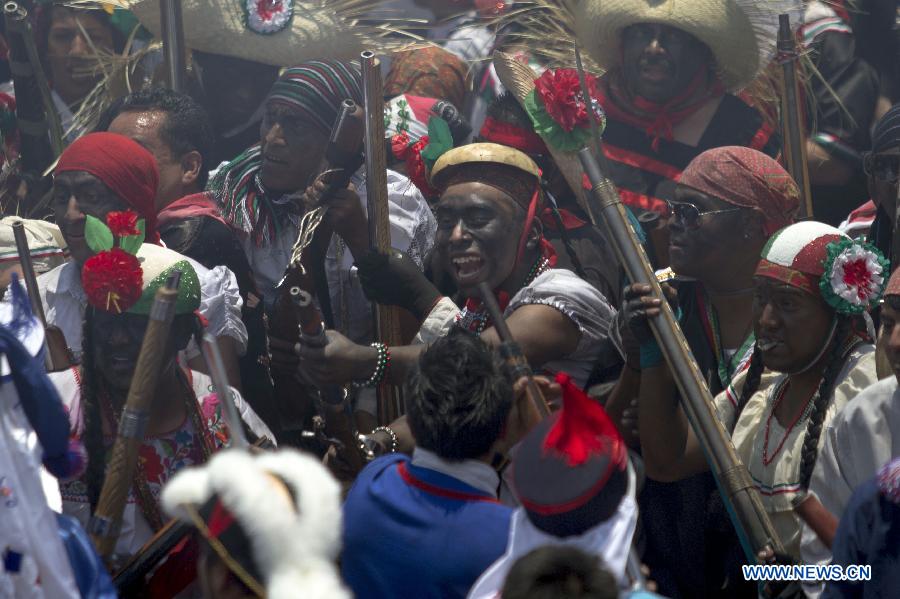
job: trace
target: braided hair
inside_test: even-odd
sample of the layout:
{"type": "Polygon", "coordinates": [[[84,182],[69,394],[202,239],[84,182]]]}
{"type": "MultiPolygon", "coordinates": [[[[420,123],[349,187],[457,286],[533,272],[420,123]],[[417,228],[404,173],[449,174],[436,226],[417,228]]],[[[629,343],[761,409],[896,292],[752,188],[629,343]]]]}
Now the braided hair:
{"type": "Polygon", "coordinates": [[[801,452],[800,477],[799,481],[802,489],[807,490],[809,485],[818,456],[818,447],[825,416],[827,409],[831,402],[837,380],[845,362],[845,342],[852,329],[852,321],[850,317],[840,315],[830,351],[830,357],[815,397],[811,413],[810,413],[805,436],[801,452]]]}
{"type": "Polygon", "coordinates": [[[103,415],[101,408],[94,359],[92,326],[94,310],[90,305],[86,308],[83,326],[83,349],[81,385],[81,402],[84,419],[83,441],[87,456],[87,463],[85,478],[91,513],[95,510],[99,499],[105,475],[106,455],[102,426],[103,415]]]}

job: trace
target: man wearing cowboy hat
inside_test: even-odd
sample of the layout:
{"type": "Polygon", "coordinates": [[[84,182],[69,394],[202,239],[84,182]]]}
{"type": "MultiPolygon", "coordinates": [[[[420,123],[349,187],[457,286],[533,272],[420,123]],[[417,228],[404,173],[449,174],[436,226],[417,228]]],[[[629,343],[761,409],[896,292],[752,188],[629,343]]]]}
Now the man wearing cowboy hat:
{"type": "Polygon", "coordinates": [[[625,203],[634,208],[667,213],[665,201],[671,200],[679,174],[695,156],[710,148],[729,145],[748,146],[774,156],[780,151],[780,140],[760,113],[733,94],[752,83],[774,54],[778,12],[787,12],[787,2],[754,3],[747,0],[711,0],[700,5],[672,0],[590,0],[574,6],[574,23],[579,42],[606,73],[599,81],[599,100],[608,118],[603,144],[611,175],[625,203]]]}

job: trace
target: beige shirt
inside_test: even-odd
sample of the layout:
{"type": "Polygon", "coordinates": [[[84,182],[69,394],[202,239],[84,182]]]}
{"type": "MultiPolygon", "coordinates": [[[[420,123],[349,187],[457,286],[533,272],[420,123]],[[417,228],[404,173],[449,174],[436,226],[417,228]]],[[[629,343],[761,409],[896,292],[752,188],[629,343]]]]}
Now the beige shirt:
{"type": "MultiPolygon", "coordinates": [[[[800,490],[799,480],[802,448],[808,423],[808,413],[804,413],[792,428],[782,426],[772,414],[774,392],[788,375],[764,372],[759,388],[753,395],[736,421],[736,402],[740,395],[746,376],[746,371],[736,376],[731,386],[715,398],[715,407],[719,418],[731,433],[733,443],[741,460],[747,467],[786,552],[797,559],[800,555],[801,522],[792,509],[792,501],[800,490]],[[769,428],[768,455],[771,459],[768,465],[764,464],[763,453],[766,442],[767,422],[769,428]],[[776,452],[783,439],[783,446],[776,452]]],[[[876,381],[874,346],[866,344],[855,349],[838,377],[833,399],[828,406],[823,423],[823,431],[839,411],[862,390],[876,381]]]]}

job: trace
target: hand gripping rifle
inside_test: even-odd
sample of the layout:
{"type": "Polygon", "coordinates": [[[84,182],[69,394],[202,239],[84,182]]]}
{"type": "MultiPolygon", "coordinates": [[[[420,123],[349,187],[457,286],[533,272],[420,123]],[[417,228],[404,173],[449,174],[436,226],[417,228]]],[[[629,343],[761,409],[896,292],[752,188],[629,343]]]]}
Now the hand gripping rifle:
{"type": "MultiPolygon", "coordinates": [[[[384,134],[384,110],[383,83],[380,70],[380,62],[372,51],[364,51],[361,55],[363,88],[365,104],[365,145],[367,208],[370,246],[372,250],[386,254],[392,247],[391,243],[384,134]]],[[[373,313],[375,324],[375,338],[391,346],[403,345],[403,341],[400,328],[400,315],[397,307],[383,306],[373,303],[373,313]]],[[[401,386],[382,383],[377,390],[377,417],[380,425],[388,425],[405,412],[401,386]]]]}
{"type": "Polygon", "coordinates": [[[505,320],[492,290],[486,282],[481,282],[478,287],[484,305],[487,309],[493,324],[494,328],[501,340],[501,345],[498,351],[508,367],[510,379],[514,382],[522,377],[526,377],[527,381],[526,393],[540,417],[544,418],[551,413],[545,397],[533,380],[533,373],[519,345],[512,336],[511,332],[505,320]]]}
{"type": "Polygon", "coordinates": [[[68,369],[71,365],[66,339],[61,330],[55,326],[48,326],[46,320],[34,270],[23,222],[12,223],[14,237],[26,287],[33,313],[39,320],[45,330],[45,367],[48,372],[56,372],[68,369]]]}
{"type": "Polygon", "coordinates": [[[783,92],[781,98],[782,135],[787,169],[800,188],[802,196],[801,218],[813,218],[813,211],[806,148],[806,137],[801,117],[797,75],[798,55],[796,41],[791,28],[789,14],[780,14],[779,19],[779,28],[777,40],[777,61],[782,67],[783,92]]]}
{"type": "MultiPolygon", "coordinates": [[[[326,324],[333,325],[327,281],[323,267],[325,251],[333,233],[330,225],[323,220],[327,205],[327,197],[338,190],[346,188],[353,174],[363,163],[361,154],[364,126],[362,109],[352,100],[346,99],[342,104],[331,132],[324,159],[318,172],[327,174],[327,188],[323,195],[324,204],[307,212],[301,220],[298,238],[293,254],[278,289],[278,295],[270,327],[281,338],[295,344],[300,340],[299,324],[293,299],[290,293],[292,285],[286,283],[294,270],[310,273],[307,283],[314,286],[307,289],[314,296],[316,288],[323,290],[318,296],[326,324]]],[[[316,411],[312,390],[297,386],[293,372],[285,372],[273,367],[272,374],[275,385],[276,404],[280,415],[279,425],[284,433],[295,430],[300,431],[311,422],[316,411]]],[[[299,439],[291,439],[293,444],[299,439]]]]}
{"type": "Polygon", "coordinates": [[[132,486],[138,458],[151,408],[174,315],[181,272],[176,270],[168,279],[164,287],[158,290],[151,308],[148,323],[124,408],[121,415],[118,430],[97,507],[89,522],[88,530],[100,556],[109,563],[119,535],[122,515],[129,491],[132,486]]]}

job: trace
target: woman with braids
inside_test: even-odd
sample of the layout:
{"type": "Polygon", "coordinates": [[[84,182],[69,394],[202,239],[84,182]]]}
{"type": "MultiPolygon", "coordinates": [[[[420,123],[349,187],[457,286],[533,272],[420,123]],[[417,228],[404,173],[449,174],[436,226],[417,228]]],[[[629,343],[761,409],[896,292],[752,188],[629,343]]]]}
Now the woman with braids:
{"type": "MultiPolygon", "coordinates": [[[[856,242],[829,225],[808,221],[792,225],[776,233],[765,246],[754,279],[753,306],[754,346],[747,367],[733,378],[727,389],[715,398],[715,408],[759,492],[788,555],[799,559],[800,521],[792,509],[792,499],[808,487],[818,456],[822,430],[842,407],[860,391],[876,381],[874,350],[860,316],[879,302],[888,272],[886,261],[876,249],[856,242]]],[[[668,369],[661,362],[646,374],[658,378],[658,386],[642,388],[639,405],[640,435],[647,476],[659,481],[676,481],[709,468],[700,446],[675,398],[675,383],[668,369]]],[[[644,313],[650,318],[658,313],[658,300],[646,300],[644,313]]],[[[642,351],[648,354],[659,350],[646,341],[642,351]]]]}
{"type": "MultiPolygon", "coordinates": [[[[114,213],[107,220],[111,237],[118,237],[117,245],[99,253],[85,263],[81,278],[90,303],[85,312],[82,366],[50,375],[68,411],[73,434],[83,440],[88,456],[87,471],[82,477],[61,485],[64,512],[77,518],[85,527],[99,500],[108,458],[135,369],[155,292],[175,269],[182,271],[175,316],[166,347],[143,443],[139,453],[139,464],[123,516],[116,554],[133,555],[166,522],[157,502],[164,483],[179,469],[206,461],[211,453],[228,444],[228,433],[221,406],[208,376],[183,368],[177,361],[178,353],[202,327],[196,311],[200,304],[200,283],[196,272],[184,256],[149,243],[143,244],[133,256],[126,241],[137,228],[123,230],[137,223],[133,212],[114,213]],[[131,225],[117,220],[116,216],[131,215],[131,225]]],[[[274,437],[233,388],[233,398],[248,427],[256,436],[274,437]]]]}

